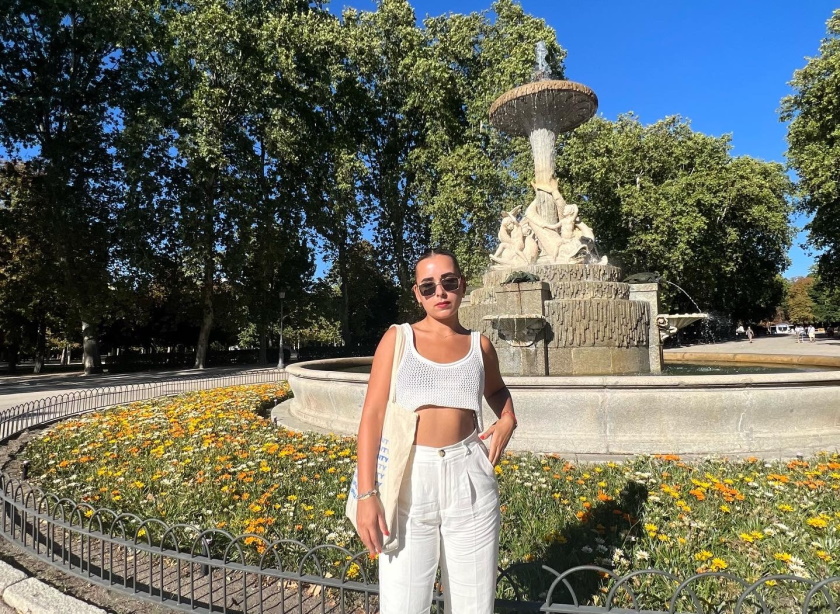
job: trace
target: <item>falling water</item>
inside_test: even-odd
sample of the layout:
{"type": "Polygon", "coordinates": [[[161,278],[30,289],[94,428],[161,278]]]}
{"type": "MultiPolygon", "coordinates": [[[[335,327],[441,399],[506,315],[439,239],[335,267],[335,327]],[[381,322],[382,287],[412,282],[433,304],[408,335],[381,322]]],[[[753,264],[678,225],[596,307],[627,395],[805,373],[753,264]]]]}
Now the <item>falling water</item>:
{"type": "Polygon", "coordinates": [[[682,292],[692,303],[696,309],[698,314],[702,312],[702,311],[692,297],[682,288],[676,284],[665,279],[660,278],[659,281],[667,283],[673,286],[682,292]]]}
{"type": "MultiPolygon", "coordinates": [[[[700,322],[701,331],[700,336],[703,341],[707,343],[716,343],[717,339],[712,328],[712,322],[713,316],[702,319],[700,322]]],[[[678,285],[660,277],[659,281],[667,283],[681,291],[691,302],[694,306],[698,314],[703,312],[694,299],[682,288],[678,285]]]]}

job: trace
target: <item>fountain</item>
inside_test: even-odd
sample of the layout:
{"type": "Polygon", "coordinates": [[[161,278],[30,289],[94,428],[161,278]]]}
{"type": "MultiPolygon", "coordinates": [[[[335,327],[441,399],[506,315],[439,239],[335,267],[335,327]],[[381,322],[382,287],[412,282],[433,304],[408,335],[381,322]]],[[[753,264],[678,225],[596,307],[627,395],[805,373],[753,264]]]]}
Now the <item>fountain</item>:
{"type": "MultiPolygon", "coordinates": [[[[740,375],[661,376],[661,338],[707,314],[661,314],[658,302],[659,275],[642,275],[621,282],[621,271],[597,251],[593,230],[579,220],[577,206],[563,199],[554,176],[556,134],[574,128],[592,117],[597,107],[597,96],[582,84],[552,79],[546,64],[544,45],[538,45],[535,81],[502,94],[490,108],[490,123],[508,134],[529,136],[535,158],[534,200],[522,211],[520,206],[503,213],[499,233],[500,242],[483,277],[483,287],[473,290],[460,309],[462,323],[489,336],[495,347],[521,423],[509,448],[556,453],[587,458],[644,453],[714,454],[788,457],[840,446],[840,372],[740,375]]],[[[272,412],[277,420],[291,427],[316,428],[353,435],[356,431],[369,375],[355,371],[371,364],[371,357],[314,361],[289,366],[286,371],[295,396],[272,412]]],[[[493,418],[485,407],[486,424],[493,418]]]]}
{"type": "Polygon", "coordinates": [[[545,61],[545,45],[537,45],[537,61],[532,82],[504,93],[489,108],[490,123],[506,134],[528,136],[532,149],[535,169],[534,200],[521,212],[521,206],[503,214],[499,232],[500,244],[483,279],[483,287],[473,291],[460,313],[463,325],[483,332],[496,346],[503,375],[539,376],[637,373],[660,372],[661,361],[651,359],[649,345],[653,343],[658,354],[659,336],[651,326],[651,299],[631,297],[631,285],[621,282],[621,269],[608,264],[607,258],[598,254],[592,229],[579,220],[577,204],[567,202],[560,192],[554,174],[557,133],[572,130],[592,117],[597,109],[597,96],[586,86],[570,81],[554,80],[545,61]]]}

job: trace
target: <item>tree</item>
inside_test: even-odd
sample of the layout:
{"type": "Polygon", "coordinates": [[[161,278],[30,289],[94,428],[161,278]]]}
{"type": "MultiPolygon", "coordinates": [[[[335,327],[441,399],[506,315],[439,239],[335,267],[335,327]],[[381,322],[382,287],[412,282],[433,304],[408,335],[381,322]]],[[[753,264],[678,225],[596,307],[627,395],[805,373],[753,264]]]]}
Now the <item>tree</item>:
{"type": "Polygon", "coordinates": [[[374,246],[369,242],[362,240],[348,248],[348,267],[346,271],[339,271],[337,264],[328,273],[325,280],[334,287],[343,282],[352,287],[354,292],[341,299],[351,298],[341,310],[346,312],[348,329],[352,332],[350,340],[346,345],[351,348],[361,347],[367,352],[372,352],[385,331],[397,318],[397,300],[400,290],[391,277],[378,265],[374,246]]]}
{"type": "Polygon", "coordinates": [[[133,86],[126,94],[123,151],[130,189],[125,215],[126,223],[145,239],[141,243],[158,246],[158,253],[129,253],[127,259],[142,263],[175,256],[201,298],[202,311],[195,366],[204,368],[219,293],[223,287],[234,287],[245,297],[264,334],[276,293],[270,285],[299,286],[300,266],[285,284],[275,281],[283,266],[282,255],[267,244],[276,241],[287,253],[307,260],[306,243],[297,236],[301,224],[300,189],[293,176],[277,176],[290,170],[284,159],[311,160],[300,147],[306,136],[296,124],[297,111],[305,109],[311,70],[317,71],[313,40],[321,40],[318,25],[325,12],[299,0],[238,1],[198,0],[189,3],[173,2],[161,8],[162,19],[150,19],[145,54],[134,57],[133,86]],[[243,281],[254,281],[257,286],[243,286],[243,281]]]}
{"type": "Polygon", "coordinates": [[[431,243],[449,246],[455,251],[468,277],[477,277],[488,265],[487,255],[497,232],[500,213],[524,202],[534,174],[528,139],[506,137],[488,126],[488,109],[495,99],[509,89],[528,82],[534,67],[536,42],[545,41],[549,53],[548,60],[556,78],[563,78],[564,51],[557,42],[555,33],[544,21],[526,14],[520,5],[510,0],[496,0],[488,12],[460,15],[454,14],[426,20],[425,25],[429,59],[422,66],[422,82],[430,84],[416,92],[425,105],[429,126],[428,145],[415,153],[418,165],[425,170],[419,179],[421,212],[428,221],[431,243]]]}
{"type": "Polygon", "coordinates": [[[117,127],[114,121],[114,95],[120,88],[123,51],[130,43],[134,21],[131,2],[88,0],[76,2],[11,0],[0,7],[0,142],[10,152],[27,151],[37,181],[31,185],[33,200],[40,208],[40,215],[49,221],[49,242],[57,257],[50,263],[83,328],[86,374],[99,368],[96,328],[107,294],[111,222],[118,174],[110,147],[117,127]]]}
{"type": "Polygon", "coordinates": [[[835,323],[840,322],[840,287],[826,285],[818,275],[812,274],[814,281],[809,290],[809,294],[813,302],[813,309],[815,320],[824,323],[835,323]]]}
{"type": "Polygon", "coordinates": [[[363,163],[366,171],[360,177],[358,196],[366,214],[375,224],[374,240],[378,260],[382,269],[393,275],[403,289],[413,284],[412,261],[428,246],[428,238],[418,199],[420,173],[415,158],[416,152],[427,145],[428,117],[424,113],[429,93],[435,91],[438,84],[431,84],[425,79],[428,54],[422,28],[418,28],[413,9],[406,0],[381,0],[373,12],[345,11],[343,15],[348,44],[348,59],[358,81],[356,118],[364,124],[360,142],[363,163]]]}
{"type": "MultiPolygon", "coordinates": [[[[779,277],[787,263],[786,253],[791,241],[788,198],[792,188],[781,165],[747,157],[731,158],[728,137],[715,138],[693,131],[687,122],[674,116],[645,127],[634,117],[627,114],[614,123],[597,117],[559,140],[558,173],[566,199],[579,202],[581,219],[593,228],[601,250],[628,272],[658,271],[668,280],[684,288],[704,310],[717,309],[735,318],[758,321],[770,314],[783,297],[779,277]]],[[[664,292],[664,308],[696,311],[694,304],[675,290],[670,288],[664,292]]]]}
{"type": "Polygon", "coordinates": [[[789,165],[797,174],[801,196],[800,209],[814,216],[806,227],[809,232],[808,243],[819,252],[818,260],[819,274],[824,284],[835,286],[840,284],[840,170],[840,131],[836,128],[840,122],[840,21],[840,8],[827,21],[827,36],[820,45],[818,55],[809,59],[805,67],[796,71],[791,82],[794,93],[782,100],[782,120],[790,122],[787,135],[788,145],[787,157],[789,165]]]}
{"type": "Polygon", "coordinates": [[[815,281],[813,277],[807,276],[805,277],[797,277],[791,280],[788,290],[785,303],[786,311],[791,322],[796,323],[808,323],[816,321],[815,310],[815,304],[811,294],[815,281]]]}
{"type": "Polygon", "coordinates": [[[54,332],[63,329],[67,314],[67,304],[62,295],[63,285],[55,274],[54,265],[60,256],[54,250],[52,220],[43,215],[50,205],[41,201],[39,185],[44,179],[43,175],[33,170],[36,164],[6,162],[0,169],[0,332],[0,347],[5,345],[10,358],[10,371],[15,372],[18,353],[22,350],[35,355],[34,373],[40,372],[46,358],[48,327],[54,332]]]}

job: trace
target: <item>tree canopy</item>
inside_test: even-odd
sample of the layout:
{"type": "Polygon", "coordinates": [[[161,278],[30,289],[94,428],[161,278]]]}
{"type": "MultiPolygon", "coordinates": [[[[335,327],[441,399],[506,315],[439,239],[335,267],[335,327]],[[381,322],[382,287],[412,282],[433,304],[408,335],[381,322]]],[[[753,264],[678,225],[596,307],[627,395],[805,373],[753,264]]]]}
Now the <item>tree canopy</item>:
{"type": "MultiPolygon", "coordinates": [[[[373,344],[390,321],[412,317],[413,261],[432,244],[454,249],[468,278],[476,279],[489,263],[501,212],[528,202],[533,170],[528,139],[507,137],[488,125],[487,111],[494,98],[531,78],[537,41],[545,41],[553,76],[563,79],[565,52],[552,29],[512,0],[496,0],[486,11],[427,18],[420,24],[408,0],[380,0],[373,11],[346,10],[337,16],[322,3],[303,0],[77,0],[11,0],[0,8],[0,142],[8,158],[0,169],[0,347],[8,358],[66,348],[84,351],[87,370],[96,369],[100,343],[106,353],[195,348],[194,366],[205,366],[211,349],[247,344],[258,347],[261,362],[278,343],[283,292],[286,339],[359,347],[373,344]]],[[[631,273],[654,269],[689,292],[703,308],[757,320],[782,302],[781,273],[792,234],[787,220],[791,185],[779,164],[730,155],[729,138],[701,135],[682,118],[666,118],[647,127],[630,114],[612,122],[598,117],[558,141],[557,172],[567,199],[579,202],[582,220],[594,228],[603,252],[631,273]]],[[[835,198],[824,180],[806,201],[815,210],[835,198]]],[[[826,229],[837,216],[821,208],[812,227],[826,229]]],[[[664,296],[674,309],[692,309],[675,291],[664,296]]],[[[791,106],[794,129],[811,103],[791,106]]]]}
{"type": "Polygon", "coordinates": [[[800,206],[803,211],[813,216],[807,227],[809,234],[808,242],[818,253],[819,273],[825,284],[840,285],[840,10],[838,8],[827,22],[827,35],[820,45],[818,55],[808,59],[806,66],[796,71],[791,82],[794,93],[782,100],[782,119],[789,122],[787,157],[790,167],[797,173],[801,199],[800,206]]]}
{"type": "MultiPolygon", "coordinates": [[[[581,218],[594,228],[601,250],[628,273],[654,270],[689,293],[702,309],[718,310],[736,318],[757,321],[772,313],[784,296],[778,277],[786,267],[792,237],[788,219],[792,186],[781,164],[745,157],[731,157],[728,137],[712,137],[692,130],[687,121],[674,116],[644,127],[633,115],[624,115],[615,122],[595,118],[561,140],[558,155],[558,176],[570,201],[579,201],[581,218]]],[[[695,311],[696,307],[676,290],[664,288],[664,307],[695,311]]]]}

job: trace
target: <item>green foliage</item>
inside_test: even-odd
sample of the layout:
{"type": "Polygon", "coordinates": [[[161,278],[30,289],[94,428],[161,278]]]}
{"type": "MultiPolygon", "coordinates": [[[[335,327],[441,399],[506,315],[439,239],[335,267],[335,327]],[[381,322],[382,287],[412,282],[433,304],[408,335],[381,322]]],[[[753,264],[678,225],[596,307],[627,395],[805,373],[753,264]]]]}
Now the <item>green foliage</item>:
{"type": "Polygon", "coordinates": [[[434,119],[426,148],[414,157],[425,168],[420,195],[423,215],[428,219],[431,244],[447,246],[455,252],[467,278],[478,276],[487,265],[487,256],[498,228],[499,213],[522,202],[534,173],[527,139],[504,137],[488,125],[487,112],[494,99],[511,88],[529,81],[535,60],[535,44],[541,40],[546,42],[555,78],[563,78],[564,51],[557,42],[555,33],[544,21],[526,14],[521,6],[509,0],[500,0],[492,4],[491,11],[466,15],[453,14],[425,20],[424,25],[434,69],[424,80],[440,88],[439,93],[426,99],[428,111],[434,119]]]}
{"type": "MultiPolygon", "coordinates": [[[[704,310],[713,308],[736,317],[757,321],[770,314],[782,298],[777,275],[787,266],[786,252],[791,242],[788,199],[792,188],[781,165],[745,157],[731,158],[728,137],[715,138],[692,130],[687,122],[674,116],[645,127],[632,115],[621,116],[615,123],[597,117],[561,139],[558,156],[558,176],[568,200],[579,202],[581,218],[595,229],[602,251],[629,273],[658,270],[664,278],[682,286],[704,310]]],[[[684,297],[665,291],[665,307],[676,309],[696,309],[684,297]]]]}
{"type": "Polygon", "coordinates": [[[807,324],[815,321],[815,305],[811,294],[814,283],[814,277],[799,277],[792,279],[788,287],[785,303],[785,309],[789,319],[792,323],[799,324],[807,324]]]}
{"type": "Polygon", "coordinates": [[[330,270],[325,279],[326,283],[337,289],[345,285],[350,288],[350,292],[336,293],[337,311],[346,318],[346,325],[351,335],[342,335],[345,344],[351,347],[360,346],[372,350],[390,324],[397,321],[397,306],[399,289],[392,280],[377,264],[373,246],[364,240],[351,246],[348,252],[348,268],[344,271],[340,271],[337,265],[330,270]]]}
{"type": "Polygon", "coordinates": [[[202,327],[197,345],[207,347],[219,288],[232,281],[249,318],[257,324],[260,337],[264,340],[269,322],[279,318],[276,296],[281,289],[302,292],[302,279],[313,274],[308,242],[297,232],[302,222],[301,187],[293,178],[303,139],[294,108],[305,108],[310,101],[302,89],[313,77],[313,68],[293,60],[296,55],[312,58],[323,43],[323,32],[313,35],[323,18],[321,12],[298,2],[221,2],[211,1],[166,4],[160,27],[152,28],[144,43],[157,62],[150,67],[145,63],[135,64],[134,87],[126,101],[124,154],[134,197],[125,211],[126,224],[139,234],[140,244],[159,246],[159,250],[128,250],[126,260],[142,265],[174,257],[181,262],[195,292],[202,295],[202,327]]]}
{"type": "MultiPolygon", "coordinates": [[[[533,169],[528,139],[506,137],[488,125],[487,110],[496,97],[531,78],[537,41],[546,41],[553,76],[562,79],[565,54],[552,29],[511,0],[496,0],[487,11],[427,18],[420,26],[408,0],[379,0],[374,11],[345,10],[340,20],[319,4],[296,0],[190,0],[186,2],[13,0],[0,7],[0,142],[10,152],[34,151],[23,172],[3,178],[7,206],[0,209],[0,324],[5,346],[33,350],[52,337],[80,341],[78,322],[87,322],[85,348],[93,356],[96,325],[109,346],[197,345],[199,367],[211,340],[250,339],[264,351],[279,334],[280,292],[286,292],[285,326],[302,338],[333,339],[336,325],[345,344],[371,343],[390,321],[414,318],[416,306],[410,292],[415,258],[432,244],[450,247],[457,254],[468,279],[478,279],[488,263],[500,212],[528,202],[533,169]],[[326,286],[313,283],[316,249],[330,271],[326,286]]],[[[783,300],[779,276],[791,238],[787,219],[791,186],[779,165],[730,156],[728,140],[695,133],[684,120],[670,118],[645,127],[630,115],[611,123],[597,118],[559,141],[558,171],[565,194],[580,203],[581,218],[595,229],[605,254],[624,263],[627,273],[655,269],[690,292],[702,306],[758,321],[783,300]]],[[[675,294],[664,297],[679,309],[694,309],[675,294]]]]}
{"type": "Polygon", "coordinates": [[[814,283],[809,290],[809,294],[813,302],[813,311],[816,321],[824,323],[836,323],[840,322],[840,287],[825,284],[819,276],[816,276],[814,283]]]}
{"type": "MultiPolygon", "coordinates": [[[[75,320],[92,331],[102,312],[107,294],[108,271],[117,173],[111,147],[116,124],[113,112],[115,94],[122,85],[122,52],[129,44],[134,23],[131,2],[88,0],[76,2],[13,0],[0,7],[0,142],[8,152],[34,151],[27,173],[31,175],[24,206],[22,197],[14,214],[23,216],[24,208],[36,209],[45,222],[32,229],[31,241],[51,248],[50,267],[62,294],[69,300],[75,320]]],[[[85,343],[86,371],[98,367],[95,343],[85,343]]],[[[20,223],[18,237],[25,237],[31,229],[20,223]]]]}
{"type": "Polygon", "coordinates": [[[813,215],[812,221],[808,224],[809,244],[819,251],[819,272],[825,283],[840,284],[840,174],[840,92],[840,8],[827,21],[827,35],[820,45],[818,55],[809,58],[805,67],[796,71],[791,82],[794,93],[782,100],[782,119],[789,122],[787,155],[790,166],[797,174],[802,199],[800,204],[803,211],[813,215]]]}

